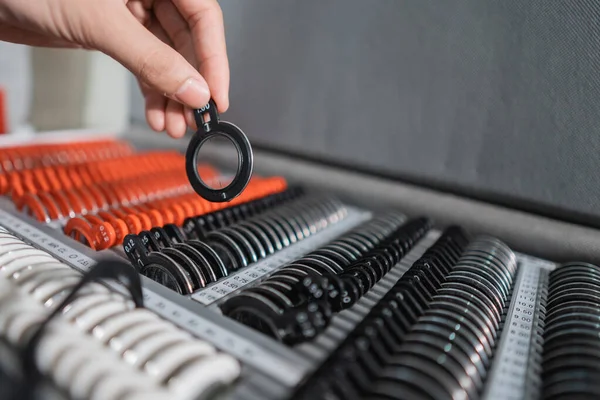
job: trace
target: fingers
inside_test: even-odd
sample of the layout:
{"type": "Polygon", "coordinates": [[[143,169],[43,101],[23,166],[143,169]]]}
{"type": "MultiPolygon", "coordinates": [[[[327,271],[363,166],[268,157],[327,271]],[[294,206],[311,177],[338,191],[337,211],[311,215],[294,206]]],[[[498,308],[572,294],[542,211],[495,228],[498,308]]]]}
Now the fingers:
{"type": "Polygon", "coordinates": [[[184,108],[184,116],[187,124],[192,130],[196,130],[199,128],[196,124],[194,115],[192,110],[188,108],[184,108]]]}
{"type": "Polygon", "coordinates": [[[145,26],[149,26],[151,22],[151,15],[150,11],[147,7],[142,1],[136,0],[131,0],[126,3],[127,7],[131,13],[141,24],[145,26]]]}
{"type": "Polygon", "coordinates": [[[154,4],[154,13],[157,20],[173,45],[174,49],[184,56],[191,65],[197,68],[197,62],[190,29],[186,22],[172,2],[171,0],[157,0],[154,4]]]}
{"type": "Polygon", "coordinates": [[[150,92],[145,96],[146,106],[146,112],[145,110],[146,119],[151,129],[157,132],[163,132],[166,128],[165,110],[167,103],[167,99],[159,93],[154,92],[150,92]]]}
{"type": "Polygon", "coordinates": [[[172,0],[190,28],[199,70],[206,80],[211,90],[212,97],[215,101],[220,112],[225,112],[229,106],[229,67],[226,49],[226,45],[222,12],[216,0],[172,0]]]}
{"type": "Polygon", "coordinates": [[[176,138],[180,138],[185,135],[187,129],[187,125],[184,116],[183,105],[177,102],[170,100],[167,105],[166,109],[166,113],[165,124],[167,132],[170,136],[176,138]]]}
{"type": "Polygon", "coordinates": [[[121,63],[138,77],[140,81],[159,93],[163,93],[168,97],[192,108],[199,108],[205,105],[210,99],[210,93],[206,81],[184,57],[145,28],[129,11],[124,4],[122,8],[118,7],[110,18],[99,18],[101,26],[92,26],[90,36],[96,48],[106,53],[121,63]]]}
{"type": "MultiPolygon", "coordinates": [[[[156,0],[154,4],[154,13],[158,22],[162,28],[175,49],[192,65],[197,68],[197,63],[190,30],[188,25],[172,2],[171,0],[156,0]]],[[[191,110],[186,107],[177,107],[184,121],[179,116],[175,119],[175,106],[169,105],[167,108],[167,119],[166,128],[169,135],[178,138],[185,135],[186,125],[194,129],[192,114],[191,110]]]]}
{"type": "MultiPolygon", "coordinates": [[[[169,100],[163,95],[157,92],[145,84],[140,82],[140,87],[145,99],[145,113],[146,119],[150,128],[157,132],[163,132],[166,128],[166,107],[169,100]]],[[[131,3],[127,3],[130,10],[138,20],[143,19],[151,32],[165,44],[171,45],[168,35],[164,31],[159,23],[150,16],[144,17],[146,12],[141,2],[136,2],[138,6],[134,7],[131,3]],[[132,11],[137,8],[137,14],[132,11]]]]}
{"type": "MultiPolygon", "coordinates": [[[[154,130],[158,132],[166,131],[168,135],[174,138],[179,138],[185,135],[186,130],[185,119],[183,124],[181,123],[184,107],[179,103],[174,100],[168,99],[161,94],[154,91],[146,85],[140,85],[144,94],[146,102],[146,118],[150,127],[154,130]]],[[[159,21],[151,18],[148,22],[150,31],[163,42],[172,47],[173,43],[159,21]]]]}

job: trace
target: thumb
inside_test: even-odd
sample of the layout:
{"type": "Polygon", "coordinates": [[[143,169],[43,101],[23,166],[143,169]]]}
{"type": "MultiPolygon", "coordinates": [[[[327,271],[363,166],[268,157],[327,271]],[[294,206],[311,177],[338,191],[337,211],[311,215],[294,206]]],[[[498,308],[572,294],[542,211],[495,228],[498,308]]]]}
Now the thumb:
{"type": "Polygon", "coordinates": [[[197,70],[179,53],[159,39],[146,28],[124,7],[123,11],[109,16],[106,20],[98,21],[101,26],[96,26],[92,40],[96,48],[110,56],[119,62],[132,72],[139,80],[147,85],[152,89],[193,109],[202,107],[208,103],[210,98],[210,91],[207,83],[197,70]]]}

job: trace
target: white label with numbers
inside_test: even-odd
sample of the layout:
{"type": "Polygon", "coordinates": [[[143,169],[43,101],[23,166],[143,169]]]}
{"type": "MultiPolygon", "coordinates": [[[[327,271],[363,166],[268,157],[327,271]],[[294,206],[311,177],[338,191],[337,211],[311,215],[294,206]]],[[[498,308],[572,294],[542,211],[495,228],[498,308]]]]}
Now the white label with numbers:
{"type": "Polygon", "coordinates": [[[24,222],[3,210],[0,210],[0,224],[12,232],[20,236],[24,239],[30,242],[37,247],[44,250],[74,267],[84,272],[88,271],[97,262],[91,258],[84,255],[47,234],[29,224],[24,222]]]}
{"type": "Polygon", "coordinates": [[[531,265],[521,260],[517,278],[506,320],[485,389],[483,399],[495,399],[516,400],[524,397],[526,387],[530,357],[530,348],[535,330],[535,313],[538,295],[539,282],[543,274],[547,274],[546,269],[535,264],[531,265]]]}

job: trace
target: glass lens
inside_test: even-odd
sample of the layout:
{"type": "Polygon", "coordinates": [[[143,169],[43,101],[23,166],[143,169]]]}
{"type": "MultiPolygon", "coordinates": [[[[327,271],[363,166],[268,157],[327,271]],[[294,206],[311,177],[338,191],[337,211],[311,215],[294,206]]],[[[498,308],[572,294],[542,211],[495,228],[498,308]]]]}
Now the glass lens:
{"type": "Polygon", "coordinates": [[[203,143],[198,152],[197,161],[197,166],[198,174],[204,184],[208,187],[214,190],[220,190],[230,185],[235,177],[239,163],[238,151],[233,141],[224,135],[217,134],[211,137],[203,143]],[[231,170],[216,170],[210,166],[209,161],[214,159],[215,154],[219,154],[220,158],[226,160],[231,166],[231,170]]]}

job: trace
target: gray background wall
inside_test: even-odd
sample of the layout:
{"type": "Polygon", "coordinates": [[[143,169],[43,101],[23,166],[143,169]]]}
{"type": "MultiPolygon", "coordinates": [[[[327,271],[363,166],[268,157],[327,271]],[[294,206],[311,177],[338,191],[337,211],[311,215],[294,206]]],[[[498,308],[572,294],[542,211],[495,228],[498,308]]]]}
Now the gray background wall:
{"type": "MultiPolygon", "coordinates": [[[[445,1],[423,0],[220,0],[225,16],[232,77],[231,108],[226,117],[242,127],[255,143],[402,175],[411,179],[422,179],[526,200],[600,217],[600,127],[600,35],[599,31],[600,3],[592,0],[549,2],[545,0],[463,0],[445,1]]],[[[144,120],[139,97],[134,99],[135,120],[144,120]]]]}

